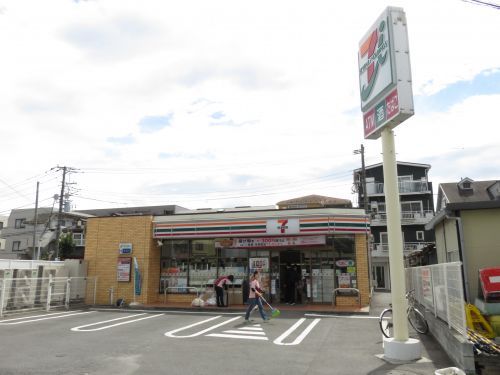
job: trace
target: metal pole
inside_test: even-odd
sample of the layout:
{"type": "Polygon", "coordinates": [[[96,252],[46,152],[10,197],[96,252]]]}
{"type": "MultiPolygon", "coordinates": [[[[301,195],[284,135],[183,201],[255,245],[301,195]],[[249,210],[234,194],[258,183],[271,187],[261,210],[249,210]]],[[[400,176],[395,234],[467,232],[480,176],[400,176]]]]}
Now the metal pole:
{"type": "Polygon", "coordinates": [[[60,225],[61,220],[63,204],[64,191],[65,187],[65,180],[67,168],[65,165],[63,168],[62,184],[61,187],[61,192],[59,198],[59,205],[58,216],[56,234],[56,260],[59,260],[59,239],[61,228],[61,223],[60,225]]]}
{"type": "Polygon", "coordinates": [[[368,213],[368,199],[367,195],[366,176],[365,162],[364,153],[364,146],[365,145],[361,144],[361,151],[362,171],[362,175],[363,195],[363,204],[365,212],[366,213],[368,213]]]}
{"type": "Polygon", "coordinates": [[[4,280],[0,280],[1,287],[0,298],[0,317],[3,317],[4,302],[5,292],[6,291],[5,278],[4,280]]]}
{"type": "Polygon", "coordinates": [[[37,254],[36,249],[36,234],[37,226],[38,208],[39,188],[39,183],[37,180],[35,207],[33,233],[33,257],[39,260],[39,254],[37,254]]]}
{"type": "Polygon", "coordinates": [[[405,280],[403,260],[403,243],[401,229],[401,213],[397,175],[397,168],[394,135],[393,131],[386,127],[382,132],[382,140],[383,162],[384,186],[385,197],[387,212],[387,222],[389,253],[389,259],[391,278],[391,287],[393,314],[394,330],[394,339],[397,341],[407,341],[409,336],[406,314],[407,302],[405,296],[405,280]]]}

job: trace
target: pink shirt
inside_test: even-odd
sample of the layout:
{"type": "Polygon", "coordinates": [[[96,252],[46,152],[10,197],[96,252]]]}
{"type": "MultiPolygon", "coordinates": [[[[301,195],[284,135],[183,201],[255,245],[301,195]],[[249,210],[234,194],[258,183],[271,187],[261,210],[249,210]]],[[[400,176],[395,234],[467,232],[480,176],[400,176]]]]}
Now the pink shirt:
{"type": "Polygon", "coordinates": [[[215,285],[219,287],[223,287],[225,285],[223,284],[231,283],[228,277],[229,276],[221,276],[214,282],[214,286],[215,285]]]}
{"type": "Polygon", "coordinates": [[[256,295],[254,291],[252,290],[260,290],[260,285],[257,279],[255,279],[250,282],[250,287],[249,298],[256,298],[256,295]]]}

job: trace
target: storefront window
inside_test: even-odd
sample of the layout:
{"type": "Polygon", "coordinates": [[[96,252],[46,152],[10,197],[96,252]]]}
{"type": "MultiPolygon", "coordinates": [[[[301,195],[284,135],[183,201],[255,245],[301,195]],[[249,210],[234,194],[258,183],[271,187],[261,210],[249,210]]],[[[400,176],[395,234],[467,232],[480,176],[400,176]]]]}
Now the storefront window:
{"type": "Polygon", "coordinates": [[[191,243],[191,255],[189,265],[189,287],[204,287],[208,284],[213,284],[213,282],[217,276],[217,264],[215,244],[213,240],[193,240],[191,243]]]}
{"type": "MultiPolygon", "coordinates": [[[[346,235],[344,236],[334,236],[332,240],[335,253],[334,259],[335,271],[335,288],[357,288],[357,267],[355,249],[355,239],[353,235],[346,235]]],[[[348,294],[353,293],[347,290],[344,293],[348,294]]]]}
{"type": "Polygon", "coordinates": [[[166,241],[161,249],[161,268],[160,293],[164,292],[166,287],[169,293],[183,293],[187,292],[188,271],[189,263],[189,240],[182,240],[180,241],[166,241]]]}
{"type": "Polygon", "coordinates": [[[248,249],[238,249],[224,248],[220,250],[219,267],[219,274],[230,275],[230,274],[234,275],[235,279],[246,279],[248,272],[248,249]]]}

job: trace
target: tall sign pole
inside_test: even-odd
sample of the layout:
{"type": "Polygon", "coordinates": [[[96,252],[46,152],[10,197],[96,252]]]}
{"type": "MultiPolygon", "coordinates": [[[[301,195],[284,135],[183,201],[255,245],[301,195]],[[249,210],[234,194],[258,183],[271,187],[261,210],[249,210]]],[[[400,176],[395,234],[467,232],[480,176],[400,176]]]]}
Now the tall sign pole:
{"type": "Polygon", "coordinates": [[[384,338],[384,354],[388,359],[405,360],[413,360],[421,357],[421,349],[419,341],[409,337],[406,315],[405,279],[403,257],[403,241],[401,233],[401,211],[400,207],[395,144],[393,129],[414,114],[408,39],[405,11],[401,8],[387,7],[361,40],[359,45],[358,54],[361,107],[363,114],[363,126],[365,139],[375,139],[382,138],[384,189],[387,213],[389,256],[393,313],[394,338],[384,338]]]}

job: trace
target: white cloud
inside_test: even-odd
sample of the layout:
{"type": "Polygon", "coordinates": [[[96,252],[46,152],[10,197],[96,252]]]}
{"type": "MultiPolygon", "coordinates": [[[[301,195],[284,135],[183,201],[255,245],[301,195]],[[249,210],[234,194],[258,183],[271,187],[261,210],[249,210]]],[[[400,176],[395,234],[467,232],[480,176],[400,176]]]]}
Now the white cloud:
{"type": "MultiPolygon", "coordinates": [[[[9,0],[0,4],[0,41],[3,47],[0,63],[0,119],[2,125],[2,160],[16,160],[2,165],[2,177],[12,185],[62,164],[84,169],[85,173],[72,176],[81,195],[103,200],[143,204],[176,203],[190,207],[271,204],[286,198],[315,193],[352,199],[350,170],[359,167],[359,157],[351,152],[364,142],[368,164],[381,162],[381,141],[363,141],[358,89],[357,56],[358,42],[387,4],[382,1],[335,2],[329,1],[256,1],[249,3],[230,1],[141,2],[116,0],[75,2],[62,0],[51,2],[9,0]],[[141,132],[141,119],[172,114],[169,125],[152,133],[141,132]],[[171,190],[154,189],[163,185],[184,195],[173,195],[171,190]],[[112,142],[126,137],[134,143],[112,142]],[[214,120],[213,113],[224,113],[224,117],[214,120]]],[[[397,1],[392,5],[404,7],[408,20],[414,94],[430,96],[460,80],[470,80],[482,71],[499,69],[500,51],[496,47],[498,11],[456,0],[428,1],[397,1]]],[[[452,177],[492,178],[490,168],[475,177],[466,170],[482,163],[495,165],[498,130],[494,125],[498,95],[476,95],[441,112],[418,114],[396,129],[399,160],[427,163],[432,160],[431,178],[436,184],[452,177]]],[[[0,185],[8,199],[0,199],[0,212],[26,203],[25,199],[0,185]]],[[[42,176],[45,197],[58,192],[56,175],[42,176]]],[[[79,209],[111,205],[104,202],[75,199],[79,209]]],[[[21,186],[32,195],[32,186],[21,186]]]]}

